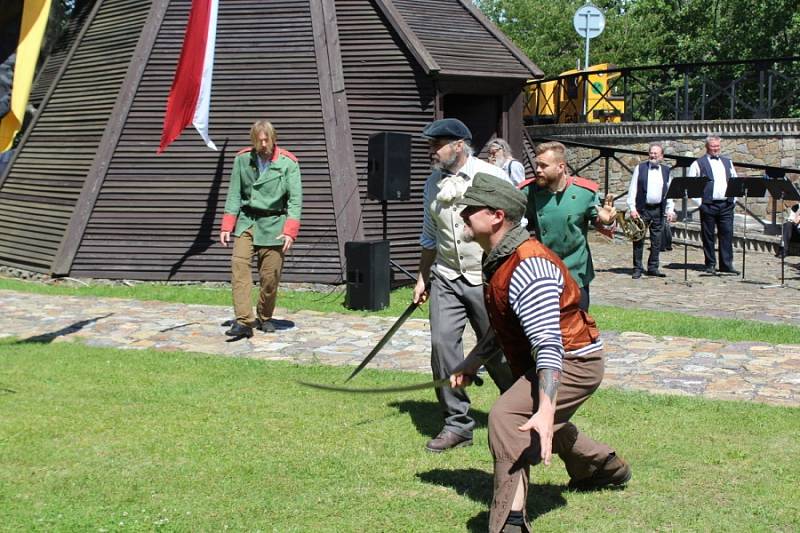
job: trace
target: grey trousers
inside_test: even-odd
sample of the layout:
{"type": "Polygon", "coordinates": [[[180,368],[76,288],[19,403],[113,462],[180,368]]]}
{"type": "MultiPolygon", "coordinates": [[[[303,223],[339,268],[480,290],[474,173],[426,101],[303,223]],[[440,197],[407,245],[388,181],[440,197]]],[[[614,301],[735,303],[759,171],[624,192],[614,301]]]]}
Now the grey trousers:
{"type": "MultiPolygon", "coordinates": [[[[430,303],[431,353],[431,366],[434,379],[441,379],[449,376],[454,368],[465,359],[462,339],[467,319],[479,339],[488,331],[490,325],[483,298],[483,287],[470,285],[462,276],[452,281],[437,274],[434,266],[431,273],[430,303]]],[[[471,438],[475,422],[469,415],[470,401],[464,389],[436,388],[437,397],[443,412],[445,429],[467,438],[471,438]]],[[[502,394],[512,385],[514,380],[509,367],[499,348],[496,354],[490,359],[484,365],[502,394]]]]}

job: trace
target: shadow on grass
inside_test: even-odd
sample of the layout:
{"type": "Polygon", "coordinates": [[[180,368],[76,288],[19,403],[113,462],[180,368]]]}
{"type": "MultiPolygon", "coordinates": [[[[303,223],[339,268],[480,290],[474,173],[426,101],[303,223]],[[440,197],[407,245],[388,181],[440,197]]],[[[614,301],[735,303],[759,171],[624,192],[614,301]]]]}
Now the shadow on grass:
{"type": "Polygon", "coordinates": [[[111,317],[114,313],[109,313],[109,314],[76,322],[68,326],[56,331],[39,335],[16,341],[14,344],[36,343],[45,344],[50,343],[56,338],[77,332],[85,327],[105,318],[111,317]]]}
{"type": "MultiPolygon", "coordinates": [[[[441,431],[443,423],[443,419],[440,406],[436,401],[432,391],[432,402],[412,401],[403,401],[390,403],[389,406],[395,408],[401,413],[408,414],[420,434],[431,437],[435,436],[441,431]]],[[[477,426],[481,426],[485,427],[488,423],[488,414],[471,408],[470,415],[475,421],[477,426]]]]}
{"type": "MultiPolygon", "coordinates": [[[[491,504],[493,483],[492,474],[476,469],[445,470],[441,469],[436,469],[416,475],[422,482],[453,488],[459,495],[464,496],[487,507],[491,504]]],[[[567,503],[562,494],[569,489],[564,485],[544,484],[530,484],[528,494],[528,511],[529,519],[533,522],[539,517],[555,509],[565,506],[567,503]]],[[[484,532],[488,529],[489,513],[486,509],[467,521],[467,530],[473,532],[484,532]]]]}

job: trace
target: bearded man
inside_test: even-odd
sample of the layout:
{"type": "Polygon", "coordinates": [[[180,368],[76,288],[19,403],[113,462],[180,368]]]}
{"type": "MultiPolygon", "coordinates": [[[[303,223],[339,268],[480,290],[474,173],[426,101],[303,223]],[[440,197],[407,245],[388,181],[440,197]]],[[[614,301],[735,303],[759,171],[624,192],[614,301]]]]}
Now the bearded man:
{"type": "MultiPolygon", "coordinates": [[[[424,201],[423,229],[420,239],[422,249],[413,299],[415,303],[424,303],[430,297],[431,361],[433,377],[437,379],[447,378],[464,359],[462,336],[468,319],[478,338],[483,337],[490,327],[483,300],[481,264],[482,251],[478,244],[465,242],[463,237],[464,225],[459,215],[462,209],[457,203],[478,171],[509,181],[503,170],[475,157],[469,144],[472,136],[467,126],[455,118],[436,120],[425,127],[422,134],[428,141],[432,172],[426,182],[423,195],[424,201]]],[[[475,422],[469,415],[470,399],[463,389],[437,388],[436,392],[444,417],[444,426],[441,432],[426,444],[427,451],[438,452],[472,444],[472,434],[475,422]]],[[[492,354],[485,357],[487,370],[501,392],[509,388],[512,382],[511,371],[496,346],[491,346],[492,354]]]]}

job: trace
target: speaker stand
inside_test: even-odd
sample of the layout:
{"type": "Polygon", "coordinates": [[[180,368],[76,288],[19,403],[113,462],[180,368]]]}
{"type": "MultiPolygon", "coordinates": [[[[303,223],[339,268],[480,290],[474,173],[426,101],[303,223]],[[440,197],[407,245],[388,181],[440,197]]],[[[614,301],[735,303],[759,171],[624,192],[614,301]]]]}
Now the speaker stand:
{"type": "Polygon", "coordinates": [[[388,202],[385,200],[381,200],[382,224],[382,237],[384,240],[388,240],[388,202]]]}
{"type": "Polygon", "coordinates": [[[417,277],[404,268],[393,260],[390,260],[390,264],[410,278],[412,281],[416,281],[417,277]]]}
{"type": "MultiPolygon", "coordinates": [[[[388,203],[385,199],[381,201],[382,221],[382,232],[383,240],[388,240],[388,203]]],[[[413,281],[416,281],[417,277],[412,274],[407,270],[393,260],[390,259],[390,265],[400,271],[413,281]]]]}

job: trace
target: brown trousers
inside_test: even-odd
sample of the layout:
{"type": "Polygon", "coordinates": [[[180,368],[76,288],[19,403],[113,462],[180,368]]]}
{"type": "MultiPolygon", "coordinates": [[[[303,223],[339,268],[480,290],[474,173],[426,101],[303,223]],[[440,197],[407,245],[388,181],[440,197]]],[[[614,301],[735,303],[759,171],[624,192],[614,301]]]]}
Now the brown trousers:
{"type": "MultiPolygon", "coordinates": [[[[520,432],[517,428],[529,419],[538,410],[538,386],[535,371],[531,370],[502,395],[492,408],[489,417],[489,443],[494,461],[494,494],[490,512],[490,533],[501,533],[507,518],[519,480],[523,480],[526,502],[530,466],[540,462],[540,446],[538,433],[532,432],[520,432]]],[[[586,478],[602,465],[613,450],[605,444],[596,442],[581,432],[568,420],[600,385],[604,371],[603,351],[599,351],[578,359],[565,359],[557,396],[553,444],[553,451],[562,459],[571,478],[578,479],[586,478]]]]}
{"type": "Polygon", "coordinates": [[[257,319],[264,321],[272,318],[275,306],[284,257],[281,246],[269,247],[253,246],[252,228],[242,233],[234,242],[231,267],[233,300],[235,317],[237,322],[244,325],[254,325],[256,317],[253,312],[251,297],[253,285],[251,267],[252,257],[256,252],[260,286],[260,291],[257,309],[257,319]]]}

